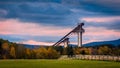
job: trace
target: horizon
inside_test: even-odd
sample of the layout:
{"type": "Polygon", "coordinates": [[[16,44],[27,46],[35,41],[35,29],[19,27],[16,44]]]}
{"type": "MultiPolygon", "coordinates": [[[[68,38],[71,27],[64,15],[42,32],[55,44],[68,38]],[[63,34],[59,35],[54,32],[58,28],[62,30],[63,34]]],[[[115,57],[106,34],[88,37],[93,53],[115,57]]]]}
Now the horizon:
{"type": "MultiPolygon", "coordinates": [[[[0,0],[0,38],[2,38],[8,40],[12,42],[27,44],[37,44],[42,45],[46,44],[48,45],[53,44],[56,42],[69,32],[75,27],[76,27],[78,23],[84,22],[86,26],[82,27],[85,29],[85,33],[83,35],[83,44],[92,42],[103,41],[108,41],[113,40],[120,39],[120,1],[118,0],[114,1],[110,0],[100,0],[96,1],[92,0],[50,0],[33,0],[35,1],[27,0],[22,1],[20,0],[16,0],[18,1],[12,0],[0,0]]],[[[77,44],[77,35],[74,35],[74,34],[70,36],[70,40],[72,44],[77,44]]]]}
{"type": "MultiPolygon", "coordinates": [[[[25,43],[14,42],[12,43],[21,44],[30,45],[34,46],[32,45],[37,46],[51,46],[54,44],[56,43],[52,43],[51,45],[48,43],[48,45],[46,43],[43,45],[35,44],[37,43],[33,44],[25,43]]],[[[109,42],[113,41],[120,40],[120,39],[114,39],[116,40],[111,40],[99,41],[90,42],[82,44],[83,45],[89,44],[92,43],[97,43],[102,42],[100,43],[105,42],[109,42]]],[[[77,43],[70,43],[72,44],[68,44],[71,45],[77,45],[77,43]]],[[[65,45],[63,44],[59,45],[61,46],[65,45]]],[[[4,39],[2,40],[6,40],[8,39],[4,39]]],[[[7,40],[10,42],[12,41],[7,40]]],[[[1,39],[2,39],[2,38],[1,37],[1,39]]]]}

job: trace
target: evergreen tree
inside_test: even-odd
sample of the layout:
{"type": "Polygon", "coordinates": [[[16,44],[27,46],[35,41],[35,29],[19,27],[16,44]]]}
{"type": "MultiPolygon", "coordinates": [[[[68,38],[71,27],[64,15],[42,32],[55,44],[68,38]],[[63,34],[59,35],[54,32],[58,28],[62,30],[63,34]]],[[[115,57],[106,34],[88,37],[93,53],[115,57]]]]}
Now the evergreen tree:
{"type": "Polygon", "coordinates": [[[73,47],[72,46],[68,46],[67,49],[67,53],[68,57],[73,57],[74,53],[73,51],[73,47]]]}

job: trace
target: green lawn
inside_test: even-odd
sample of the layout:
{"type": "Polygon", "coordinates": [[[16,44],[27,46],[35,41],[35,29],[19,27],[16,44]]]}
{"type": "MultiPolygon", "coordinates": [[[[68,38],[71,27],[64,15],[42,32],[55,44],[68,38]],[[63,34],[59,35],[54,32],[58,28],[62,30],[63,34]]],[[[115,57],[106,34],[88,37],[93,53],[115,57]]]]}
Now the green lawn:
{"type": "Polygon", "coordinates": [[[0,68],[120,68],[120,62],[112,62],[108,61],[110,62],[106,61],[96,61],[82,60],[0,60],[0,68]]]}

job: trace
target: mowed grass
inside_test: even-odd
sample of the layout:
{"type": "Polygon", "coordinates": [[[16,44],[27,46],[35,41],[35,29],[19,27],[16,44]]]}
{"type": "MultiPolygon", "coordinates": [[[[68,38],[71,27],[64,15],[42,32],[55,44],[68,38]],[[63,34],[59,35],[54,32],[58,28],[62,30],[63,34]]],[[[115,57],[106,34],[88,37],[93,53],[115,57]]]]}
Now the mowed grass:
{"type": "Polygon", "coordinates": [[[97,61],[83,60],[0,60],[0,68],[120,68],[120,62],[112,62],[108,61],[110,62],[106,61],[97,61]]]}

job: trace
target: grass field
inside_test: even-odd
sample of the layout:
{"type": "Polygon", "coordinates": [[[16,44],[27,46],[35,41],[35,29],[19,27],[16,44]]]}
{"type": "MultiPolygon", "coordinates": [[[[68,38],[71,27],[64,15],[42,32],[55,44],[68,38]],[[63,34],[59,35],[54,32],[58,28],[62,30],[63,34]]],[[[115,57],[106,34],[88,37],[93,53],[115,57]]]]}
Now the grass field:
{"type": "Polygon", "coordinates": [[[120,68],[120,62],[115,62],[101,61],[95,61],[81,60],[0,60],[0,68],[120,68]]]}

